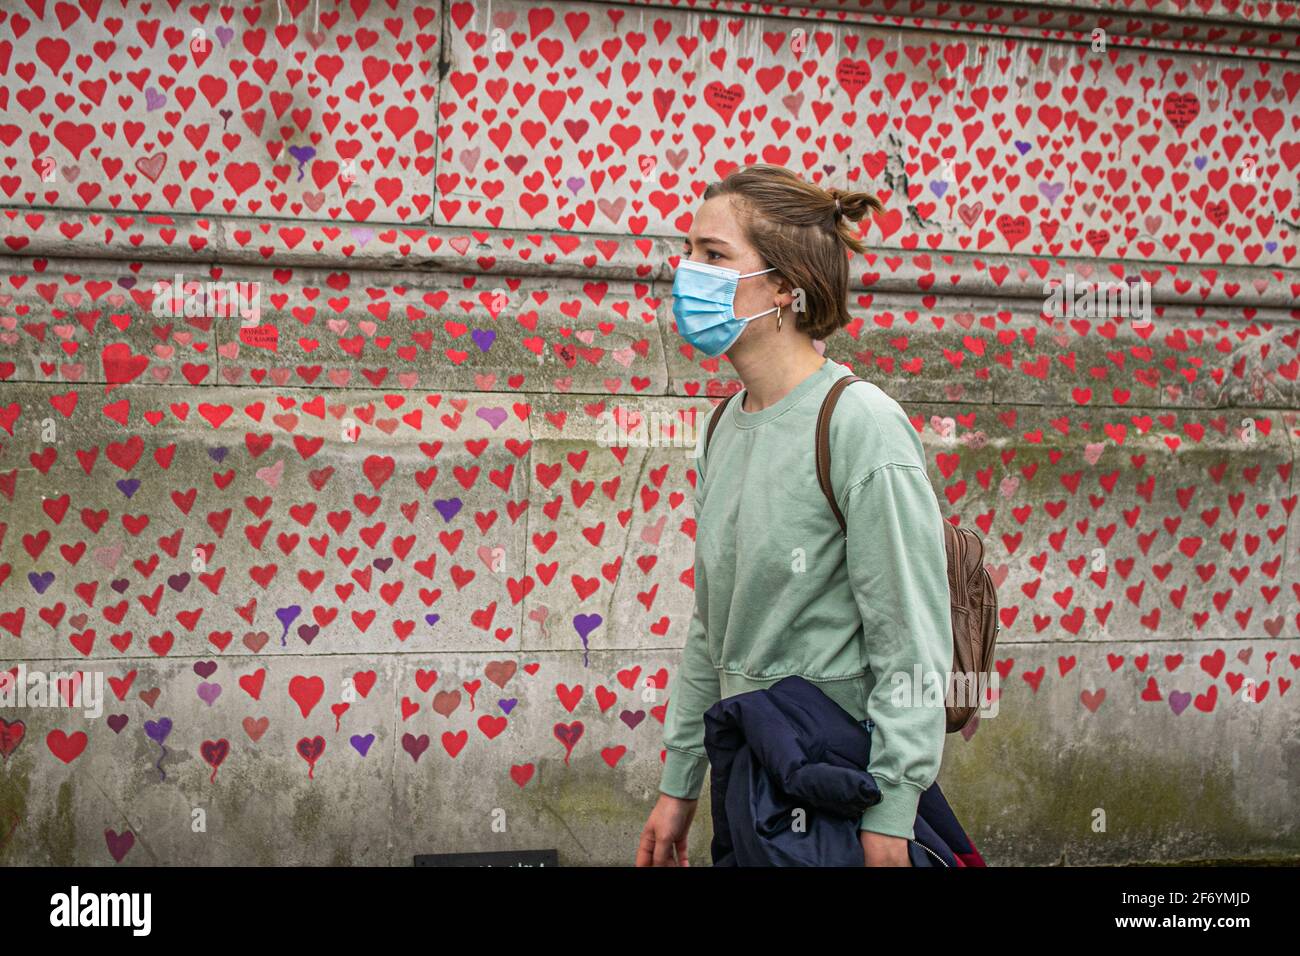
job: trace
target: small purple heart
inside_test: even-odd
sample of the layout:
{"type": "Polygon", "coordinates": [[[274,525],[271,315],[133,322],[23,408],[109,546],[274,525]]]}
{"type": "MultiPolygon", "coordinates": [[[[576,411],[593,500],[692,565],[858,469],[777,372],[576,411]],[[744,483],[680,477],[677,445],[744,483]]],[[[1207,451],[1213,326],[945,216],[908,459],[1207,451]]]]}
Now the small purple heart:
{"type": "Polygon", "coordinates": [[[228,453],[229,449],[224,446],[219,446],[208,449],[208,454],[211,459],[218,463],[223,462],[228,453]]]}
{"type": "Polygon", "coordinates": [[[372,562],[374,567],[382,572],[387,572],[391,566],[393,561],[391,557],[386,558],[377,558],[372,562]]]}
{"type": "Polygon", "coordinates": [[[119,277],[117,281],[122,288],[129,290],[133,288],[137,283],[136,277],[132,276],[119,277]]]}
{"type": "Polygon", "coordinates": [[[436,624],[440,619],[440,615],[434,613],[426,614],[425,618],[426,622],[430,625],[436,624]]]}
{"type": "Polygon", "coordinates": [[[620,718],[630,729],[634,729],[646,718],[646,712],[642,710],[634,711],[625,710],[620,714],[620,718]]]}
{"type": "Polygon", "coordinates": [[[296,181],[301,182],[304,177],[304,164],[316,155],[316,151],[313,147],[307,146],[290,146],[288,151],[298,164],[298,175],[296,181]]]}
{"type": "Polygon", "coordinates": [[[353,238],[357,240],[358,244],[363,247],[374,238],[374,234],[373,230],[360,227],[355,227],[349,230],[353,238]]]}
{"type": "Polygon", "coordinates": [[[364,736],[358,735],[353,735],[350,739],[350,743],[359,754],[363,757],[367,756],[369,750],[375,740],[375,735],[372,733],[364,736]]]}
{"type": "Polygon", "coordinates": [[[429,736],[426,734],[416,737],[408,732],[403,735],[402,744],[404,750],[406,750],[417,763],[419,758],[429,746],[430,740],[429,736]]]}
{"type": "Polygon", "coordinates": [[[565,180],[566,185],[574,195],[578,194],[585,185],[585,180],[580,177],[573,176],[565,180]]]}
{"type": "Polygon", "coordinates": [[[600,614],[592,614],[580,614],[575,616],[572,623],[585,645],[589,634],[604,622],[600,614]]]}
{"type": "Polygon", "coordinates": [[[193,669],[196,675],[206,680],[216,672],[218,665],[216,661],[200,661],[193,664],[193,669]]]}
{"type": "Polygon", "coordinates": [[[1198,156],[1194,160],[1194,164],[1197,170],[1203,170],[1208,162],[1208,157],[1198,156]]]}
{"type": "Polygon", "coordinates": [[[108,725],[115,733],[120,734],[122,730],[126,727],[129,721],[128,715],[122,714],[118,715],[109,715],[107,718],[108,725]]]}
{"type": "Polygon", "coordinates": [[[1185,710],[1192,700],[1192,696],[1191,692],[1171,691],[1168,697],[1169,704],[1175,715],[1180,715],[1185,710]]]}
{"type": "Polygon", "coordinates": [[[230,26],[221,25],[216,28],[215,34],[223,49],[228,46],[234,36],[234,31],[230,26]]]}
{"type": "Polygon", "coordinates": [[[29,582],[33,588],[39,594],[43,594],[55,580],[55,576],[53,572],[45,572],[41,573],[33,572],[28,573],[29,582]]]}
{"type": "Polygon", "coordinates": [[[1032,147],[1030,143],[1017,140],[1014,144],[1016,148],[1022,156],[1028,153],[1032,147]]]}
{"type": "Polygon", "coordinates": [[[123,578],[121,579],[116,579],[110,583],[110,587],[118,593],[124,593],[127,589],[130,583],[128,579],[123,578]]]}
{"type": "Polygon", "coordinates": [[[442,500],[434,500],[435,509],[443,516],[445,522],[450,522],[461,509],[464,503],[459,499],[442,500]]]}
{"type": "Polygon", "coordinates": [[[476,415],[483,420],[492,426],[494,431],[498,429],[505,421],[507,417],[507,413],[505,409],[500,407],[492,407],[490,408],[481,408],[477,410],[476,415]]]}
{"type": "Polygon", "coordinates": [[[495,331],[475,328],[471,333],[471,337],[482,353],[488,353],[495,340],[496,335],[495,331]]]}
{"type": "Polygon", "coordinates": [[[508,715],[511,713],[517,704],[517,698],[512,698],[508,699],[501,699],[498,703],[501,709],[508,715]]]}
{"type": "Polygon", "coordinates": [[[929,187],[936,197],[941,199],[946,192],[949,184],[943,180],[934,180],[929,183],[929,187]]]}
{"type": "Polygon", "coordinates": [[[161,718],[156,721],[146,721],[144,728],[148,737],[161,745],[170,733],[173,727],[173,721],[169,718],[161,718]]]}
{"type": "Polygon", "coordinates": [[[152,111],[163,107],[166,103],[166,97],[152,86],[145,89],[146,112],[152,111]]]}
{"type": "Polygon", "coordinates": [[[297,630],[297,634],[306,644],[310,645],[319,634],[319,626],[314,624],[303,624],[297,630]]]}
{"type": "Polygon", "coordinates": [[[130,479],[119,479],[116,483],[117,488],[129,499],[132,498],[135,493],[139,488],[141,484],[139,479],[132,478],[130,479]]]}
{"type": "Polygon", "coordinates": [[[174,575],[170,575],[167,580],[170,587],[177,592],[183,592],[190,582],[191,578],[188,572],[184,572],[174,575]]]}
{"type": "Polygon", "coordinates": [[[105,829],[105,836],[107,849],[116,862],[120,863],[134,846],[135,838],[133,833],[129,830],[119,835],[111,829],[105,829]]]}
{"type": "Polygon", "coordinates": [[[199,685],[197,689],[198,695],[202,700],[210,706],[215,702],[222,692],[222,688],[220,684],[204,682],[199,685]]]}
{"type": "Polygon", "coordinates": [[[290,627],[293,622],[301,613],[301,607],[294,605],[290,605],[276,610],[275,615],[282,625],[282,636],[281,638],[282,646],[286,646],[286,638],[290,627]]]}
{"type": "Polygon", "coordinates": [[[1044,182],[1039,184],[1038,188],[1041,194],[1048,200],[1049,204],[1053,204],[1063,191],[1064,187],[1064,183],[1056,183],[1044,182]]]}

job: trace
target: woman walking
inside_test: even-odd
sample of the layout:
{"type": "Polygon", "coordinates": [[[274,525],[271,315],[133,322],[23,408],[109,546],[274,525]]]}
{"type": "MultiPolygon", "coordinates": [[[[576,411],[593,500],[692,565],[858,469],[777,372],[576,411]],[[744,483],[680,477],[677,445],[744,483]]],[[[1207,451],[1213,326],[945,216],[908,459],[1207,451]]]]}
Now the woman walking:
{"type": "Polygon", "coordinates": [[[831,480],[848,532],[842,532],[818,483],[814,444],[816,417],[829,386],[852,370],[825,357],[816,344],[847,323],[848,251],[865,252],[851,225],[882,205],[868,193],[821,189],[782,167],[754,164],[708,187],[687,238],[674,283],[674,311],[679,335],[710,357],[726,352],[745,388],[724,409],[705,453],[704,428],[697,444],[695,606],[680,667],[669,684],[660,796],[643,830],[636,865],[687,865],[687,836],[705,779],[704,712],[721,698],[763,688],[788,675],[801,675],[851,714],[871,734],[870,767],[883,798],[862,815],[859,830],[866,865],[907,866],[919,798],[938,775],[945,736],[945,708],[914,682],[946,679],[952,664],[952,627],[942,520],[916,431],[897,402],[871,383],[857,381],[844,390],[831,423],[831,480]],[[900,680],[907,682],[911,695],[896,693],[900,680]]]}

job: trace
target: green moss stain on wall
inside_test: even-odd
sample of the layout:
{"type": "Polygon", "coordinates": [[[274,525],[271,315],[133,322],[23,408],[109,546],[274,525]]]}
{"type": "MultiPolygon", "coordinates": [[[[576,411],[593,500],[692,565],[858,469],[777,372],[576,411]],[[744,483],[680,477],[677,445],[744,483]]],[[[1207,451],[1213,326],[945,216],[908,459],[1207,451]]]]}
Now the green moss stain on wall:
{"type": "Polygon", "coordinates": [[[20,837],[26,822],[28,797],[30,789],[30,782],[28,776],[29,764],[15,754],[0,769],[0,863],[5,862],[13,845],[20,837]]]}
{"type": "Polygon", "coordinates": [[[325,799],[321,791],[315,789],[306,791],[295,797],[291,825],[294,833],[302,842],[313,842],[319,838],[325,809],[325,799]]]}
{"type": "MultiPolygon", "coordinates": [[[[656,792],[643,802],[632,795],[644,792],[645,778],[630,771],[611,779],[609,766],[601,758],[573,758],[568,769],[558,760],[555,766],[542,765],[541,771],[522,794],[525,805],[509,815],[509,829],[516,835],[531,830],[535,820],[539,831],[555,836],[562,866],[585,866],[602,857],[610,844],[626,847],[626,865],[633,865],[640,833],[658,796],[656,792]],[[563,825],[558,833],[554,828],[555,822],[563,825]],[[586,845],[578,842],[581,835],[586,845]]],[[[688,835],[688,857],[693,865],[710,865],[709,846],[713,835],[707,781],[688,835]]],[[[533,843],[516,839],[508,845],[512,848],[539,848],[533,843]]]]}
{"type": "MultiPolygon", "coordinates": [[[[1104,725],[1081,728],[1076,740],[1061,744],[1061,728],[1043,724],[1040,712],[1016,714],[1004,705],[1002,714],[984,723],[969,745],[959,738],[949,743],[941,772],[941,786],[956,814],[990,864],[995,864],[1000,850],[1022,862],[1082,864],[1168,860],[1191,861],[1202,858],[1287,853],[1277,833],[1250,820],[1238,797],[1229,753],[1190,752],[1171,747],[1161,750],[1154,741],[1178,739],[1176,729],[1155,726],[1142,741],[1129,742],[1116,727],[1113,738],[1104,725]],[[1092,832],[1096,808],[1105,811],[1105,832],[1092,832]]],[[[1289,848],[1300,855],[1300,843],[1289,848]]]]}
{"type": "Polygon", "coordinates": [[[68,779],[60,785],[54,805],[53,812],[38,824],[39,844],[49,852],[49,864],[56,866],[74,866],[77,862],[77,831],[75,815],[73,808],[74,792],[72,781],[68,779]]]}

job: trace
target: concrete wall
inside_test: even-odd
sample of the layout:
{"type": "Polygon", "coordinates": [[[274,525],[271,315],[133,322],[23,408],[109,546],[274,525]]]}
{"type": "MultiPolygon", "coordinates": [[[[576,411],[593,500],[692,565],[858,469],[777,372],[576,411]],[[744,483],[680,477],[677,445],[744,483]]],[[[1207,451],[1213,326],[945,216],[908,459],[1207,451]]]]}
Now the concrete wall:
{"type": "MultiPolygon", "coordinates": [[[[887,204],[852,267],[854,323],[825,347],[904,403],[922,437],[944,512],[983,532],[1002,607],[999,715],[948,741],[940,783],[991,864],[1295,857],[1300,851],[1294,793],[1300,781],[1300,555],[1295,544],[1300,272],[1300,25],[1293,5],[1233,3],[989,4],[798,3],[761,17],[750,4],[705,14],[662,3],[320,3],[277,4],[36,5],[0,10],[0,273],[0,664],[106,679],[102,716],[61,708],[0,708],[0,861],[8,863],[408,863],[417,852],[556,847],[565,865],[629,864],[659,777],[662,723],[692,605],[692,427],[737,383],[727,362],[694,355],[671,326],[672,260],[704,186],[742,161],[780,162],[823,184],[872,188],[887,204]],[[1043,282],[1068,276],[1149,282],[1154,322],[1043,316],[1043,282]],[[187,280],[256,283],[259,318],[155,314],[152,288],[180,273],[187,280]],[[652,446],[611,448],[600,439],[608,418],[678,423],[652,446]]],[[[701,803],[691,858],[708,862],[708,799],[701,803]]]]}

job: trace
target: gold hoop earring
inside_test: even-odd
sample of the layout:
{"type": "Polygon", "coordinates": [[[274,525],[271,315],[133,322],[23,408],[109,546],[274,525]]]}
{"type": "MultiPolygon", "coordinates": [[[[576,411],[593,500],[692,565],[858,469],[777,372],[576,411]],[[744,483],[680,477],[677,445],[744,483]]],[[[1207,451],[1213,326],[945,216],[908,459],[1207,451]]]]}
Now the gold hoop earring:
{"type": "Polygon", "coordinates": [[[778,303],[778,330],[780,330],[782,326],[781,306],[778,303]]]}

